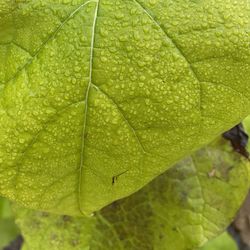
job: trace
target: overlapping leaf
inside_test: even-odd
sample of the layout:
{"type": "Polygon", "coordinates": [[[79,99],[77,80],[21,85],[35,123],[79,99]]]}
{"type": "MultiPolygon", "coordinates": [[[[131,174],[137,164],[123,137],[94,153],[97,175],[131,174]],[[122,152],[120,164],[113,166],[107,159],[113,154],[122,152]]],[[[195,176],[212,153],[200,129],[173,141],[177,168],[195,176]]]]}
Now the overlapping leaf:
{"type": "Polygon", "coordinates": [[[57,250],[62,249],[79,249],[102,250],[106,249],[129,250],[149,250],[154,249],[161,250],[193,250],[200,246],[210,239],[220,234],[232,220],[243,201],[248,191],[250,181],[249,162],[238,154],[233,153],[229,143],[220,140],[196,152],[179,163],[138,192],[129,197],[116,202],[103,209],[90,218],[74,218],[46,214],[17,208],[17,223],[21,228],[26,240],[25,248],[34,250],[45,249],[57,250]]]}

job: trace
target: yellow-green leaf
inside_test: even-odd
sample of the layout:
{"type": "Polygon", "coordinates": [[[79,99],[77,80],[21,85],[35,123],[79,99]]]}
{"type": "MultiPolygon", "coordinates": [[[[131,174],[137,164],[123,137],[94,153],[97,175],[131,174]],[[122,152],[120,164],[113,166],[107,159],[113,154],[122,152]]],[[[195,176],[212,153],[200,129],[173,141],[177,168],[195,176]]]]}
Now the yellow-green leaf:
{"type": "Polygon", "coordinates": [[[120,198],[127,196],[138,190],[183,157],[209,142],[221,133],[237,123],[250,112],[250,40],[249,31],[250,9],[249,0],[195,0],[88,0],[31,0],[13,1],[9,0],[0,2],[0,194],[27,207],[71,215],[89,214],[120,198]]]}
{"type": "Polygon", "coordinates": [[[92,218],[77,218],[67,219],[63,217],[25,210],[17,208],[17,223],[23,232],[26,242],[25,249],[36,250],[45,249],[58,250],[65,249],[69,250],[73,249],[108,250],[112,249],[121,250],[193,250],[202,245],[208,240],[217,236],[229,225],[248,192],[250,177],[250,163],[238,154],[233,152],[229,143],[224,140],[220,140],[196,152],[179,163],[138,192],[127,198],[117,201],[98,212],[92,218]],[[74,246],[73,242],[78,242],[74,246]]]}

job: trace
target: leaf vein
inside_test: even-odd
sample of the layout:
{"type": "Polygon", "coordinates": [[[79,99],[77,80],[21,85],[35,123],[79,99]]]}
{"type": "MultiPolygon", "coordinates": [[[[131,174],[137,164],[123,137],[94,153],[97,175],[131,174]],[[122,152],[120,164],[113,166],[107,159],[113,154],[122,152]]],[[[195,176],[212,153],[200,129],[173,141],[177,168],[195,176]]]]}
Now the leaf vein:
{"type": "Polygon", "coordinates": [[[157,27],[164,33],[167,40],[171,42],[171,43],[176,49],[179,53],[182,58],[186,61],[189,67],[192,74],[199,84],[199,109],[201,117],[202,117],[202,111],[201,107],[202,99],[201,101],[202,93],[199,77],[198,79],[198,77],[196,72],[188,58],[186,57],[184,53],[180,47],[176,42],[172,36],[167,32],[157,20],[149,11],[149,10],[142,5],[138,0],[133,0],[134,3],[142,9],[144,13],[148,16],[157,27]]]}
{"type": "Polygon", "coordinates": [[[147,153],[145,148],[142,143],[137,133],[135,128],[133,127],[131,123],[126,116],[119,106],[112,97],[109,96],[106,92],[96,85],[92,83],[93,87],[95,88],[104,95],[111,101],[118,111],[134,135],[134,136],[136,139],[136,140],[144,153],[147,153]]]}
{"type": "Polygon", "coordinates": [[[81,141],[80,161],[79,172],[79,177],[78,196],[78,201],[79,209],[82,214],[84,214],[82,209],[81,206],[80,200],[81,200],[82,177],[83,168],[84,160],[85,140],[85,136],[87,124],[88,109],[88,105],[89,97],[90,87],[92,83],[93,67],[94,52],[95,34],[96,26],[98,15],[100,0],[96,1],[96,5],[93,23],[92,30],[92,34],[90,50],[90,54],[89,71],[89,80],[86,92],[85,101],[84,99],[85,104],[84,113],[83,127],[81,141]]]}
{"type": "Polygon", "coordinates": [[[96,1],[92,0],[94,1],[88,1],[84,3],[79,6],[65,18],[65,19],[55,30],[42,44],[38,49],[34,55],[30,58],[27,61],[22,67],[17,70],[15,74],[4,83],[4,85],[6,85],[18,76],[21,71],[30,65],[33,61],[40,53],[50,41],[52,41],[61,30],[67,22],[85,6],[89,4],[90,3],[95,3],[96,1]]]}

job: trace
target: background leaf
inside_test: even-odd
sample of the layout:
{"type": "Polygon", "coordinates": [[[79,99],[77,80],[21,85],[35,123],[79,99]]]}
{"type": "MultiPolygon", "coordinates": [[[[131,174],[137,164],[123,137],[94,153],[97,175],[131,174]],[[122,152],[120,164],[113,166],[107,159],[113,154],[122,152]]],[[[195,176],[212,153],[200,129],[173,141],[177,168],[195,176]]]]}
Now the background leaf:
{"type": "Polygon", "coordinates": [[[92,217],[88,218],[71,218],[51,215],[17,208],[17,223],[23,232],[26,243],[26,249],[38,250],[42,248],[47,249],[101,249],[128,249],[187,250],[193,250],[203,245],[206,241],[215,237],[223,232],[232,220],[243,201],[248,191],[250,177],[249,162],[238,154],[233,152],[231,147],[227,141],[220,139],[188,157],[160,176],[137,193],[114,203],[106,207],[92,217]],[[71,242],[78,242],[75,246],[71,242]]]}
{"type": "Polygon", "coordinates": [[[223,233],[223,234],[207,243],[204,247],[199,250],[237,250],[237,247],[234,241],[227,233],[223,233]]]}
{"type": "Polygon", "coordinates": [[[20,232],[15,223],[12,211],[8,200],[0,197],[0,249],[2,249],[11,242],[11,241],[15,239],[20,232]]]}

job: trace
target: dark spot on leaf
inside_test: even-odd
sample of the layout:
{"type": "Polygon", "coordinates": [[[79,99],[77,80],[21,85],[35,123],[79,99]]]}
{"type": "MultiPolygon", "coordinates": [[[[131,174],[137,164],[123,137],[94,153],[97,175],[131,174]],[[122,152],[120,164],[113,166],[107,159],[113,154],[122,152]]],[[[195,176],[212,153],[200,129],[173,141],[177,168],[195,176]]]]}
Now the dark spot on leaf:
{"type": "Polygon", "coordinates": [[[50,215],[46,212],[41,212],[41,217],[48,217],[50,215]]]}
{"type": "Polygon", "coordinates": [[[163,233],[162,235],[161,233],[159,236],[159,239],[163,239],[164,237],[163,233]]]}
{"type": "Polygon", "coordinates": [[[72,218],[68,216],[65,215],[62,217],[64,222],[71,222],[72,220],[72,218]]]}
{"type": "Polygon", "coordinates": [[[78,245],[79,245],[80,242],[78,241],[80,240],[74,239],[71,241],[71,245],[75,247],[78,245]]]}

